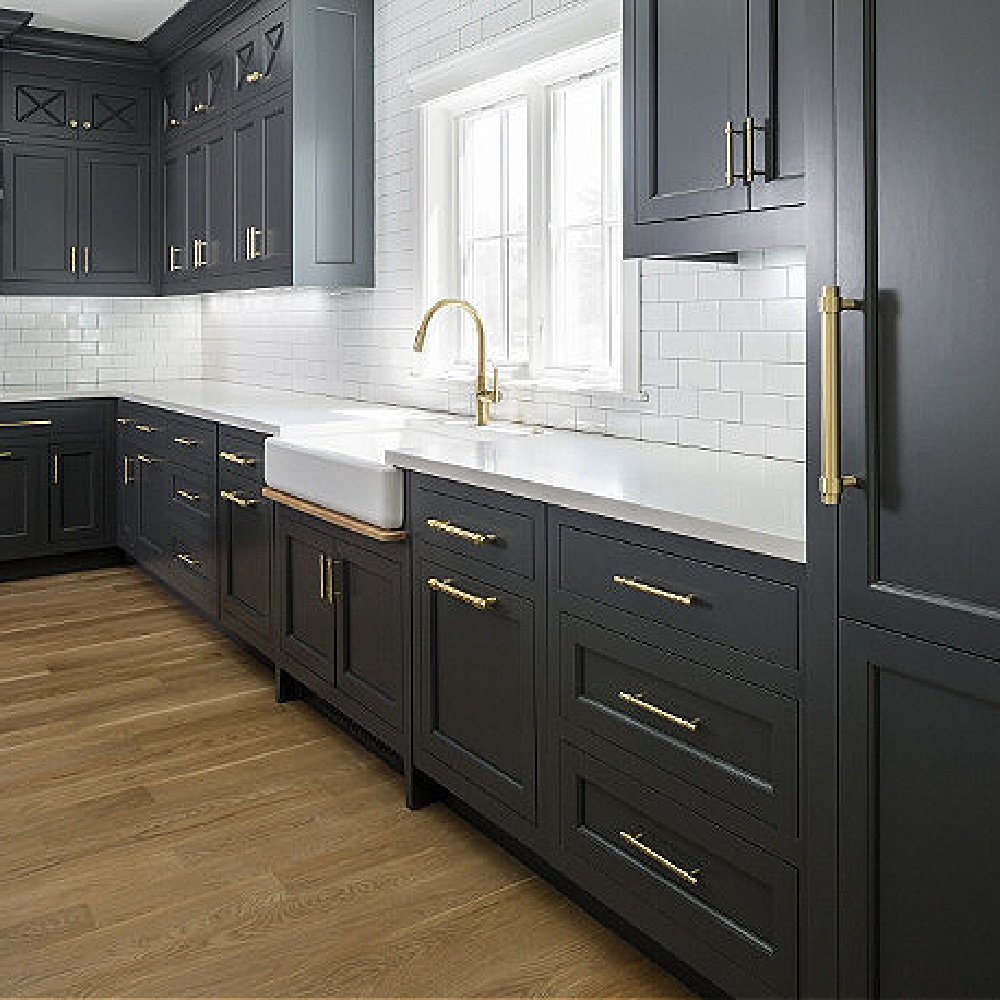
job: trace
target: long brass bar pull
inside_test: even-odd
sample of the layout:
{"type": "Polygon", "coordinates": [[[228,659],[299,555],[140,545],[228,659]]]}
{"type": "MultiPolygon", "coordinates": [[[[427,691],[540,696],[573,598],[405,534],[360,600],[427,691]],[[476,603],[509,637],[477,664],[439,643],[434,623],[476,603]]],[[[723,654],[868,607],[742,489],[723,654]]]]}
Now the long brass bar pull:
{"type": "Polygon", "coordinates": [[[90,274],[91,267],[90,258],[91,254],[89,245],[85,245],[83,248],[83,272],[86,276],[90,274]]]}
{"type": "Polygon", "coordinates": [[[13,455],[11,451],[0,452],[0,460],[8,460],[13,458],[13,455]]]}
{"type": "Polygon", "coordinates": [[[52,485],[59,486],[59,455],[57,453],[52,455],[52,485]]]}
{"type": "Polygon", "coordinates": [[[481,546],[496,542],[498,536],[494,534],[486,534],[464,529],[449,522],[431,518],[425,522],[431,530],[458,538],[477,546],[481,546]]]}
{"type": "Polygon", "coordinates": [[[426,585],[432,590],[467,604],[481,611],[489,610],[498,604],[498,597],[483,597],[471,594],[453,586],[450,580],[439,580],[435,578],[429,578],[426,585]]]}
{"type": "Polygon", "coordinates": [[[618,698],[623,701],[691,732],[696,732],[701,724],[701,720],[697,718],[690,720],[660,708],[644,700],[643,696],[633,694],[623,691],[618,691],[618,698]]]}
{"type": "Polygon", "coordinates": [[[227,451],[219,451],[219,457],[230,463],[245,467],[251,467],[256,465],[256,459],[239,455],[235,453],[227,451]]]}
{"type": "Polygon", "coordinates": [[[22,420],[0,423],[0,428],[5,429],[9,429],[29,427],[47,427],[52,425],[52,419],[33,419],[29,420],[22,420]]]}
{"type": "Polygon", "coordinates": [[[840,505],[843,489],[859,486],[858,477],[841,475],[840,402],[841,398],[840,377],[840,350],[841,312],[846,311],[859,311],[864,309],[864,301],[842,298],[838,285],[827,285],[822,288],[819,305],[822,323],[821,330],[821,467],[820,490],[822,503],[831,506],[840,505]]]}
{"type": "Polygon", "coordinates": [[[625,831],[619,831],[619,835],[625,842],[645,856],[655,861],[676,876],[691,886],[697,886],[701,874],[700,869],[684,869],[655,851],[642,842],[643,833],[631,834],[625,831]]]}
{"type": "Polygon", "coordinates": [[[202,568],[202,563],[198,560],[187,554],[177,554],[176,559],[192,569],[199,570],[202,568]]]}
{"type": "Polygon", "coordinates": [[[753,116],[747,116],[745,123],[744,133],[745,145],[745,184],[752,185],[756,177],[765,176],[767,171],[756,169],[756,132],[765,132],[765,126],[758,125],[753,116]]]}
{"type": "Polygon", "coordinates": [[[77,256],[78,253],[76,245],[72,245],[70,249],[70,272],[75,275],[78,271],[77,256]]]}
{"type": "Polygon", "coordinates": [[[247,508],[255,506],[258,502],[256,499],[243,497],[233,491],[223,490],[219,492],[221,498],[242,508],[247,508]]]}
{"type": "Polygon", "coordinates": [[[327,579],[326,568],[326,557],[325,553],[320,553],[318,557],[319,567],[319,598],[321,602],[326,602],[326,583],[327,579]]]}
{"type": "Polygon", "coordinates": [[[616,575],[612,578],[616,584],[642,593],[650,596],[654,596],[686,607],[693,606],[695,599],[695,594],[681,594],[669,591],[643,582],[633,578],[616,575]]]}
{"type": "Polygon", "coordinates": [[[725,178],[727,187],[731,187],[735,184],[734,141],[734,137],[740,133],[735,128],[734,124],[731,120],[726,123],[725,129],[726,149],[726,161],[725,178]]]}

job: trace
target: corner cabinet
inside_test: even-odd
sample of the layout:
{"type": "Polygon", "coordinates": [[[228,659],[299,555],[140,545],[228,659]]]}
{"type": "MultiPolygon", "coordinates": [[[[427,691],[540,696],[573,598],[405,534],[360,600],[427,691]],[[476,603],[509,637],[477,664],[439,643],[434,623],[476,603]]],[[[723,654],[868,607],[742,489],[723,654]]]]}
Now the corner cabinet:
{"type": "Polygon", "coordinates": [[[806,0],[626,0],[624,10],[624,247],[626,256],[687,256],[802,244],[805,236],[805,74],[806,0]]]}
{"type": "Polygon", "coordinates": [[[177,293],[290,285],[336,287],[371,286],[374,280],[374,181],[373,12],[371,0],[350,0],[322,5],[312,0],[291,0],[274,8],[260,2],[167,66],[162,113],[166,148],[163,184],[163,254],[165,291],[177,293]]]}

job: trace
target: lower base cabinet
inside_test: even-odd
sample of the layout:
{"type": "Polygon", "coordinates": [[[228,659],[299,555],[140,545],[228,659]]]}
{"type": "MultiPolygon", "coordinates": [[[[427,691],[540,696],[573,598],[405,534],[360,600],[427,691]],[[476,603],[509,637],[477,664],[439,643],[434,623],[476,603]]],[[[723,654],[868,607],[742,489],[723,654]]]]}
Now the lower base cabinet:
{"type": "Polygon", "coordinates": [[[883,998],[1000,997],[1000,955],[996,947],[996,901],[1000,895],[1000,863],[997,858],[996,837],[1000,805],[1000,782],[995,765],[1000,734],[1000,663],[848,621],[841,624],[840,713],[842,770],[841,839],[842,850],[841,961],[844,996],[883,998]]]}
{"type": "Polygon", "coordinates": [[[30,557],[41,554],[47,545],[47,468],[46,464],[47,440],[44,436],[36,442],[22,436],[15,439],[0,437],[0,558],[11,560],[30,557]]]}

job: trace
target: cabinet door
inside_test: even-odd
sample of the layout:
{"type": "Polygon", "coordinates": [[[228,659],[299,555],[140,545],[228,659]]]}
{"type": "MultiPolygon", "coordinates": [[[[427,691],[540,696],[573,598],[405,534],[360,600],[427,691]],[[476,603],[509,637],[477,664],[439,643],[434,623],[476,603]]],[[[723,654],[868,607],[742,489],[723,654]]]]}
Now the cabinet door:
{"type": "Polygon", "coordinates": [[[743,135],[731,135],[733,177],[727,182],[727,121],[741,133],[747,116],[747,75],[748,19],[747,0],[626,0],[626,45],[629,51],[624,81],[625,113],[633,139],[625,144],[625,183],[633,202],[634,221],[641,223],[680,219],[746,210],[748,206],[743,135]]]}
{"type": "Polygon", "coordinates": [[[69,439],[52,443],[50,455],[50,542],[58,549],[98,544],[107,540],[105,446],[102,437],[69,439]]]}
{"type": "Polygon", "coordinates": [[[80,241],[82,245],[81,276],[83,285],[150,283],[150,221],[151,199],[148,155],[114,152],[86,152],[80,154],[80,241]]]}
{"type": "Polygon", "coordinates": [[[205,230],[206,212],[206,187],[205,148],[200,141],[186,148],[184,154],[184,177],[186,213],[185,222],[185,260],[193,278],[199,278],[207,260],[207,243],[205,230]]]}
{"type": "Polygon", "coordinates": [[[65,139],[76,136],[79,131],[79,86],[76,82],[50,77],[17,72],[5,72],[3,76],[4,89],[3,104],[3,127],[6,132],[41,138],[65,139]]]}
{"type": "Polygon", "coordinates": [[[186,235],[187,189],[185,172],[186,160],[181,149],[173,149],[166,152],[163,163],[163,180],[164,214],[163,221],[164,243],[164,281],[170,284],[186,280],[190,274],[188,247],[186,235]]]}
{"type": "Polygon", "coordinates": [[[340,546],[334,561],[334,596],[337,608],[338,668],[338,687],[347,695],[398,729],[402,727],[403,641],[403,582],[400,563],[357,547],[340,546]]]}
{"type": "Polygon", "coordinates": [[[0,561],[27,557],[39,554],[44,549],[47,539],[47,523],[48,501],[46,486],[46,468],[47,446],[46,439],[14,442],[0,439],[0,561]]]}
{"type": "Polygon", "coordinates": [[[807,47],[806,24],[806,0],[750,0],[750,75],[749,114],[754,120],[754,180],[751,190],[751,207],[757,209],[780,207],[805,203],[805,108],[807,47]]]}
{"type": "Polygon", "coordinates": [[[333,542],[326,534],[279,514],[276,561],[277,587],[280,602],[279,615],[279,643],[281,651],[331,685],[336,684],[336,611],[330,579],[329,563],[333,556],[333,542]]]}
{"type": "Polygon", "coordinates": [[[231,269],[233,248],[232,233],[233,225],[232,204],[233,196],[231,183],[232,169],[232,154],[227,130],[206,134],[204,145],[205,175],[205,214],[204,237],[207,245],[204,252],[205,265],[203,271],[206,276],[221,274],[231,269]]]}
{"type": "Polygon", "coordinates": [[[1000,723],[1000,664],[851,622],[841,628],[840,702],[841,752],[841,955],[843,996],[879,998],[1000,997],[1000,954],[996,947],[996,901],[1000,893],[1000,861],[996,849],[997,817],[1000,813],[1000,781],[997,764],[1000,723]]]}
{"type": "Polygon", "coordinates": [[[846,490],[840,507],[840,612],[846,617],[991,656],[1000,648],[1000,505],[1000,465],[989,442],[1000,417],[995,373],[1000,369],[1000,337],[996,336],[992,264],[1000,255],[1000,208],[996,196],[995,164],[1000,156],[1000,65],[994,51],[1000,8],[988,3],[963,4],[960,11],[932,0],[838,0],[835,58],[837,123],[837,258],[843,295],[865,301],[866,310],[843,315],[843,394],[841,408],[844,473],[859,476],[863,488],[846,490]]]}
{"type": "Polygon", "coordinates": [[[187,113],[185,103],[183,67],[174,64],[167,69],[164,75],[162,102],[162,120],[161,125],[165,140],[168,144],[181,134],[186,122],[187,113]]]}
{"type": "Polygon", "coordinates": [[[288,9],[287,4],[266,17],[260,22],[241,34],[232,44],[232,56],[235,82],[234,101],[240,105],[263,98],[287,82],[291,73],[291,35],[288,9]]]}
{"type": "Polygon", "coordinates": [[[81,83],[80,90],[78,135],[81,141],[111,143],[118,145],[144,146],[150,142],[151,97],[148,88],[123,86],[101,83],[81,83]]]}
{"type": "Polygon", "coordinates": [[[221,616],[223,624],[263,651],[269,650],[272,638],[271,591],[273,544],[273,503],[261,496],[260,487],[248,488],[224,480],[219,509],[221,547],[221,616]]]}
{"type": "Polygon", "coordinates": [[[418,740],[421,749],[532,823],[536,817],[536,737],[534,609],[532,601],[428,559],[417,561],[415,603],[420,615],[419,681],[420,701],[418,740]],[[443,586],[454,589],[447,594],[438,589],[443,586]]]}
{"type": "Polygon", "coordinates": [[[169,534],[168,508],[169,496],[168,467],[160,457],[139,452],[136,457],[135,472],[136,508],[137,513],[135,537],[137,558],[155,569],[162,569],[168,558],[169,534]]]}
{"type": "Polygon", "coordinates": [[[183,77],[185,111],[188,128],[195,129],[215,125],[228,111],[230,104],[230,91],[226,71],[226,57],[220,52],[190,67],[183,77]]]}
{"type": "Polygon", "coordinates": [[[76,283],[80,263],[77,234],[78,203],[77,154],[64,148],[5,144],[3,148],[4,177],[3,274],[5,279],[62,284],[76,283]]]}
{"type": "Polygon", "coordinates": [[[233,257],[237,270],[242,272],[253,268],[251,242],[252,234],[259,234],[263,215],[263,168],[261,134],[263,124],[256,115],[240,118],[232,127],[234,210],[235,231],[232,235],[233,243],[233,257]]]}

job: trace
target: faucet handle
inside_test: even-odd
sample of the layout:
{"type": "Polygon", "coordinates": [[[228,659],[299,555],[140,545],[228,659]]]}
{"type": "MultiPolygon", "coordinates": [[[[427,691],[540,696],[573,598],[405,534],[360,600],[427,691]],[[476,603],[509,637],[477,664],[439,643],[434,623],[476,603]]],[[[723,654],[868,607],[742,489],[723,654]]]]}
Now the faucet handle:
{"type": "Polygon", "coordinates": [[[494,365],[493,368],[493,386],[492,391],[490,394],[491,401],[498,404],[500,400],[499,387],[498,366],[494,365]]]}

